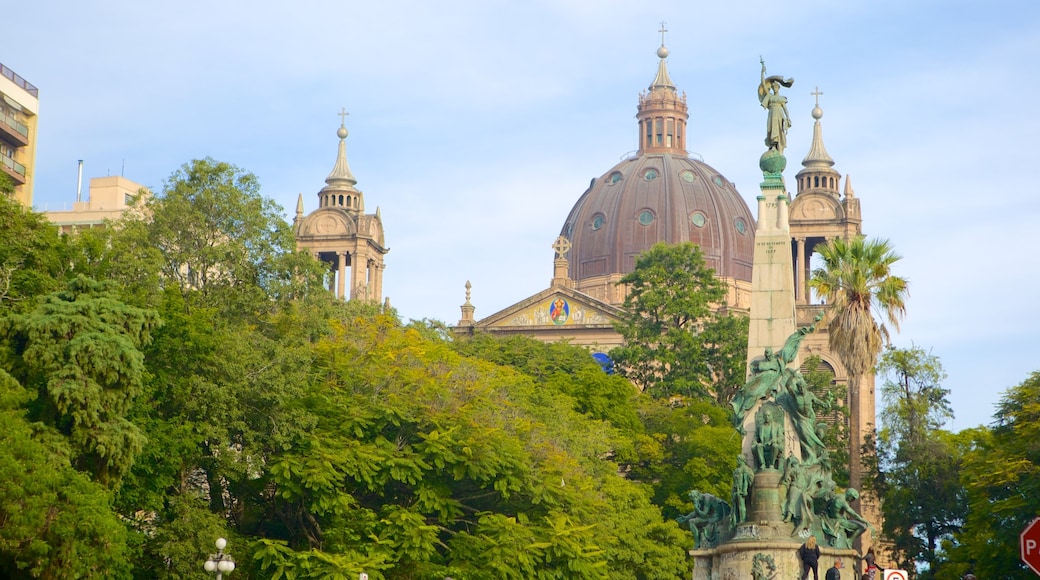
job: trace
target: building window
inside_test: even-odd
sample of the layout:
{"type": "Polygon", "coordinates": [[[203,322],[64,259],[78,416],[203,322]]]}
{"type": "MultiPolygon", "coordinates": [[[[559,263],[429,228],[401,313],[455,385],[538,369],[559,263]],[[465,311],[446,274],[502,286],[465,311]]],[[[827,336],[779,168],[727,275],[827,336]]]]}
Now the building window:
{"type": "Polygon", "coordinates": [[[638,220],[641,225],[647,226],[653,223],[655,217],[653,213],[649,210],[643,210],[639,215],[638,220]]]}
{"type": "Polygon", "coordinates": [[[693,213],[690,218],[692,224],[698,228],[702,228],[706,223],[706,217],[704,213],[698,211],[693,213]]]}
{"type": "Polygon", "coordinates": [[[652,181],[658,178],[659,175],[656,169],[651,168],[647,170],[644,174],[644,179],[647,181],[652,181]]]}
{"type": "Polygon", "coordinates": [[[603,215],[597,215],[593,217],[592,224],[592,230],[599,230],[603,226],[605,219],[603,215]]]}

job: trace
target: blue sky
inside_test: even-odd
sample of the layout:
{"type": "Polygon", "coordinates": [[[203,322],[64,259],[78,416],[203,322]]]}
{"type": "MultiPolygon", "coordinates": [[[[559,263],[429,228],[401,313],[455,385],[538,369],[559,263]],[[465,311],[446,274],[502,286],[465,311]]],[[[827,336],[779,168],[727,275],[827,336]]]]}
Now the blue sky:
{"type": "Polygon", "coordinates": [[[957,429],[988,423],[1001,392],[1040,368],[1038,340],[1040,268],[1035,231],[1040,221],[1033,175],[1040,122],[1034,97],[1040,92],[1040,4],[1031,1],[883,0],[700,3],[593,0],[333,2],[197,1],[162,2],[37,0],[7,14],[0,61],[41,89],[34,205],[40,210],[66,207],[75,200],[77,160],[85,160],[85,178],[119,174],[157,190],[176,167],[207,155],[253,172],[290,218],[300,192],[309,212],[335,160],[340,107],[348,109],[348,158],[369,212],[380,206],[390,247],[383,289],[404,317],[457,321],[468,279],[479,319],[545,288],[552,274],[552,245],[574,200],[636,145],[636,98],[656,73],[660,21],[667,22],[670,74],[689,101],[688,149],[733,181],[754,209],[765,116],[755,97],[761,55],[771,73],[796,78],[787,95],[794,124],[788,138],[789,184],[810,144],[814,87],[819,85],[826,147],[861,199],[866,234],[889,239],[904,257],[896,271],[912,281],[908,315],[894,343],[930,348],[946,365],[957,429]]]}

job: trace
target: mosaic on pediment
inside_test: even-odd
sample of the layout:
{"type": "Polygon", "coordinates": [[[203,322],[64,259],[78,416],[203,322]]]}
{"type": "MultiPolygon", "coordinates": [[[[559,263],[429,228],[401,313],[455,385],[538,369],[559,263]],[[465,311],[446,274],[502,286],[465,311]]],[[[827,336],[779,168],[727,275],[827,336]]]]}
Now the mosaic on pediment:
{"type": "Polygon", "coordinates": [[[600,311],[590,308],[583,304],[574,302],[564,296],[556,295],[548,298],[518,313],[506,321],[505,326],[551,326],[602,324],[609,324],[612,320],[600,311]]]}

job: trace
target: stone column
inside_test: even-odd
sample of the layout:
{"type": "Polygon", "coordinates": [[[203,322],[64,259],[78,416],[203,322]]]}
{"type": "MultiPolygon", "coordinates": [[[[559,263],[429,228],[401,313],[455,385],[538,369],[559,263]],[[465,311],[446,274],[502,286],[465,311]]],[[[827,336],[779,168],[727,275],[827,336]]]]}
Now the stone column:
{"type": "Polygon", "coordinates": [[[352,300],[358,298],[358,287],[366,282],[366,273],[368,260],[363,250],[359,249],[351,254],[351,279],[350,296],[352,300]]]}
{"type": "Polygon", "coordinates": [[[346,264],[347,252],[337,252],[338,260],[338,284],[336,297],[339,299],[345,299],[346,297],[345,287],[346,279],[346,264]]]}
{"type": "Polygon", "coordinates": [[[796,283],[795,292],[797,304],[807,304],[806,267],[805,242],[805,238],[800,238],[796,240],[796,260],[795,265],[796,283]]]}
{"type": "Polygon", "coordinates": [[[384,265],[380,262],[373,265],[373,286],[370,298],[377,301],[382,301],[382,281],[384,265]]]}

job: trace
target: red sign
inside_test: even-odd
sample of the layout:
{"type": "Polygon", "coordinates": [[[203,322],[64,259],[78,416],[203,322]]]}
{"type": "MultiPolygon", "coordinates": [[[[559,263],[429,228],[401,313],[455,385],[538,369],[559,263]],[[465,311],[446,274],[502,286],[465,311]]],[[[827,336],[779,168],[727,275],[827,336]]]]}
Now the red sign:
{"type": "Polygon", "coordinates": [[[1040,516],[1025,527],[1020,536],[1020,556],[1022,561],[1037,574],[1040,575],[1040,516]]]}

